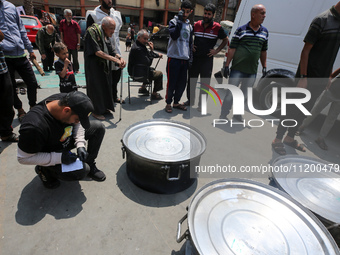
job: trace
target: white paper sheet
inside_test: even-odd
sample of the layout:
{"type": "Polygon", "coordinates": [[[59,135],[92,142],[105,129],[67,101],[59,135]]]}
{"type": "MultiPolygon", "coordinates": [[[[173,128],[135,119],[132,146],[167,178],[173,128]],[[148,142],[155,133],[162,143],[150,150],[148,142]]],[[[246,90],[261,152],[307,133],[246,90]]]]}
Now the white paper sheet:
{"type": "Polygon", "coordinates": [[[62,164],[62,172],[69,172],[82,169],[83,167],[83,162],[81,161],[77,158],[77,160],[73,163],[66,165],[67,164],[62,164]]]}

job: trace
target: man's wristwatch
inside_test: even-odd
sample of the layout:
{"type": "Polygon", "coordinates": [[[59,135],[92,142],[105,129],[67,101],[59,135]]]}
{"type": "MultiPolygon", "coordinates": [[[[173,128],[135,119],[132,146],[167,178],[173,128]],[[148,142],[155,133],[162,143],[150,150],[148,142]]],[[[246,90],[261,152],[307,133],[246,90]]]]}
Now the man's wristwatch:
{"type": "Polygon", "coordinates": [[[307,75],[303,75],[305,74],[301,75],[300,74],[300,78],[307,78],[307,75]]]}

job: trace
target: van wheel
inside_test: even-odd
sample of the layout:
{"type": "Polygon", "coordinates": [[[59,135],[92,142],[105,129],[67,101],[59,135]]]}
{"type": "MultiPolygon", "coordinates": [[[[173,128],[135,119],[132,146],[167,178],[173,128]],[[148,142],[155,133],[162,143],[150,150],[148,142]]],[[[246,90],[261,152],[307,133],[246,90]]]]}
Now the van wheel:
{"type": "Polygon", "coordinates": [[[281,88],[286,86],[285,84],[277,82],[278,81],[273,80],[268,85],[264,87],[260,93],[259,101],[260,103],[261,108],[265,110],[271,108],[273,101],[273,96],[272,89],[275,87],[279,88],[278,89],[278,99],[277,106],[275,112],[272,113],[272,115],[278,117],[280,116],[281,108],[281,88]]]}

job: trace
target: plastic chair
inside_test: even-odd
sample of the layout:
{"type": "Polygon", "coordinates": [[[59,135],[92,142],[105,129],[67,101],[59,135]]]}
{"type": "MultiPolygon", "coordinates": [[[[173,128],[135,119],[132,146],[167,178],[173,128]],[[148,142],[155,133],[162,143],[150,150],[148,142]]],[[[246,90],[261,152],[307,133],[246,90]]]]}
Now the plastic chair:
{"type": "Polygon", "coordinates": [[[150,78],[150,67],[145,65],[139,64],[138,64],[134,66],[132,70],[132,74],[128,76],[128,90],[129,104],[131,104],[130,93],[130,87],[136,86],[140,87],[142,85],[140,84],[131,84],[134,83],[144,83],[146,88],[149,93],[150,97],[150,105],[152,102],[152,81],[150,78]]]}

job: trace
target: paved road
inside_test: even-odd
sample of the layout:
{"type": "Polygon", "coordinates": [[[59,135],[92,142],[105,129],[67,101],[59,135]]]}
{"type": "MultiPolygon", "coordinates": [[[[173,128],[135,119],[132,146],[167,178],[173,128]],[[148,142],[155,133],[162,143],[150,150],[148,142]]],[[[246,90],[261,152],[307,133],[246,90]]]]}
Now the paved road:
{"type": "MultiPolygon", "coordinates": [[[[208,100],[209,115],[203,116],[196,110],[196,105],[186,112],[174,110],[171,115],[164,111],[165,101],[149,103],[146,97],[138,97],[136,88],[132,88],[132,103],[123,105],[122,119],[119,123],[119,105],[112,118],[102,121],[106,127],[106,134],[96,165],[106,173],[108,179],[101,184],[88,179],[77,182],[63,182],[57,190],[45,190],[34,171],[34,167],[20,165],[16,159],[17,144],[7,144],[0,142],[1,149],[0,160],[0,254],[123,254],[130,255],[134,254],[157,255],[184,254],[184,243],[177,244],[175,239],[177,223],[185,213],[192,197],[203,185],[220,178],[230,178],[232,174],[226,173],[221,176],[202,174],[192,186],[185,191],[170,195],[152,194],[137,187],[127,178],[125,161],[122,157],[120,141],[125,130],[131,125],[139,121],[158,118],[180,121],[194,126],[203,133],[207,141],[207,148],[201,159],[200,165],[220,164],[229,165],[238,168],[242,166],[256,166],[270,164],[279,156],[270,148],[271,141],[275,135],[276,125],[272,126],[266,122],[261,128],[236,126],[232,127],[224,126],[215,128],[211,125],[219,112],[219,107],[214,105],[213,100],[208,100]]],[[[320,158],[335,163],[340,163],[339,135],[333,132],[328,139],[329,151],[322,151],[314,142],[319,127],[317,125],[307,130],[305,134],[298,139],[307,145],[307,153],[297,152],[288,148],[288,153],[311,156],[316,159],[320,158]]],[[[58,92],[56,76],[52,73],[46,77],[52,86],[44,84],[38,92],[38,99],[41,100],[51,94],[58,92]]],[[[268,184],[268,173],[261,175],[249,174],[243,177],[252,179],[268,184]]],[[[215,58],[214,72],[221,67],[223,58],[215,58]]],[[[247,122],[252,119],[263,120],[246,111],[245,118],[247,122]]],[[[162,59],[158,68],[165,73],[166,60],[162,59]]],[[[19,124],[16,118],[13,123],[14,130],[18,133],[19,124]]],[[[28,107],[26,96],[20,95],[26,110],[28,107]]],[[[123,94],[126,99],[126,74],[124,74],[124,89],[123,94]]],[[[76,76],[78,82],[83,74],[76,76]]],[[[127,58],[127,53],[123,51],[123,57],[127,58]]],[[[164,96],[164,90],[160,93],[164,96]]]]}

